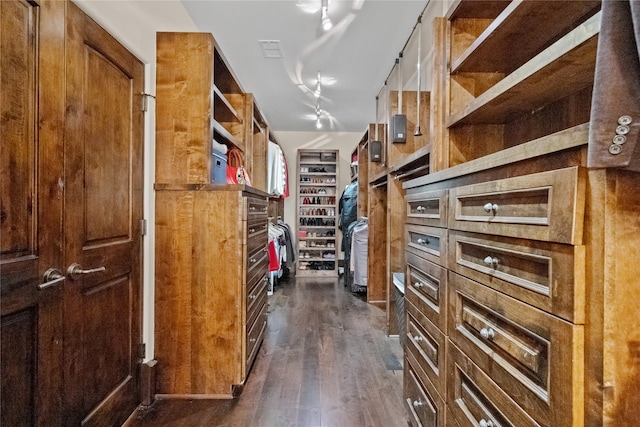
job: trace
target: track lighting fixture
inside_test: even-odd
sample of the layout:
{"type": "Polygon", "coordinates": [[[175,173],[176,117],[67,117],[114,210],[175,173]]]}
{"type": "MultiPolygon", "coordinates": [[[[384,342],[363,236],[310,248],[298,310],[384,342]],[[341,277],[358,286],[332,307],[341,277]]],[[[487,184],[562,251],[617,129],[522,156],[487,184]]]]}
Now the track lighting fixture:
{"type": "Polygon", "coordinates": [[[317,75],[316,87],[314,93],[314,94],[316,98],[319,98],[321,94],[321,75],[319,71],[318,70],[317,75]]]}
{"type": "Polygon", "coordinates": [[[320,98],[318,98],[317,101],[315,110],[316,114],[316,127],[317,129],[321,129],[322,128],[322,124],[320,119],[320,115],[322,111],[320,105],[320,98]]]}
{"type": "Polygon", "coordinates": [[[321,24],[324,31],[329,31],[332,27],[332,23],[329,17],[328,16],[328,0],[322,0],[321,13],[321,24]]]}

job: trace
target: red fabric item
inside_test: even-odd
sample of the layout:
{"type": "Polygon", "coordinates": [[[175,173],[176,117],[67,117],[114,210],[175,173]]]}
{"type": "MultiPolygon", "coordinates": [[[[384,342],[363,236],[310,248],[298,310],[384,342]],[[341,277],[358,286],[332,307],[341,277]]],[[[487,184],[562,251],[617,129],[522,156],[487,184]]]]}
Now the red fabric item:
{"type": "Polygon", "coordinates": [[[278,255],[276,251],[275,242],[274,240],[270,241],[268,245],[269,267],[269,272],[281,270],[280,269],[280,265],[278,255]]]}

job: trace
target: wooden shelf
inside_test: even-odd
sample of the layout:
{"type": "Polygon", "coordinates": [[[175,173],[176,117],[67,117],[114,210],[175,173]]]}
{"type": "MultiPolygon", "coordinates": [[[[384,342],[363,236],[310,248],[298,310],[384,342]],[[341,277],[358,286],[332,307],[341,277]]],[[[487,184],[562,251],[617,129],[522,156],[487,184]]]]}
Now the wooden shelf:
{"type": "Polygon", "coordinates": [[[519,115],[530,112],[553,101],[569,95],[592,84],[594,76],[598,34],[600,27],[600,12],[554,44],[472,101],[463,110],[453,113],[447,120],[448,127],[470,124],[500,124],[509,122],[519,115]]]}
{"type": "Polygon", "coordinates": [[[479,0],[471,1],[457,0],[450,8],[447,16],[450,20],[459,19],[477,18],[480,19],[495,19],[509,4],[510,0],[497,1],[493,0],[479,0]]]}
{"type": "Polygon", "coordinates": [[[240,115],[237,111],[231,104],[224,94],[214,85],[213,87],[214,97],[214,116],[217,121],[222,122],[233,122],[242,123],[243,121],[240,115]]]}
{"type": "MultiPolygon", "coordinates": [[[[592,15],[599,9],[600,1],[592,1],[588,2],[559,0],[555,1],[546,1],[543,8],[537,1],[517,0],[510,3],[490,25],[459,58],[453,60],[451,67],[451,73],[465,72],[495,72],[508,74],[557,40],[559,35],[566,33],[575,23],[583,21],[587,16],[592,15]],[[545,27],[540,28],[541,24],[545,27]]],[[[479,2],[467,2],[466,4],[479,2]]]]}
{"type": "Polygon", "coordinates": [[[578,126],[509,148],[500,151],[456,166],[405,182],[402,188],[407,189],[487,170],[529,159],[539,157],[588,144],[589,124],[583,124],[578,126]]]}
{"type": "Polygon", "coordinates": [[[241,141],[233,135],[219,122],[214,120],[212,122],[214,130],[214,139],[219,142],[222,143],[230,144],[242,150],[243,145],[241,141]]]}

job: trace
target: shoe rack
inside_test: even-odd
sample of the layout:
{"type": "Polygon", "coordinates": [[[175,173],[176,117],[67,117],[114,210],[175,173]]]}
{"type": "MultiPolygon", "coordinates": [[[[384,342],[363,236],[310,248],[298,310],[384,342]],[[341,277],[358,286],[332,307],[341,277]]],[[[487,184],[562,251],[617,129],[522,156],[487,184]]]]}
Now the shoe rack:
{"type": "Polygon", "coordinates": [[[338,161],[339,157],[338,150],[308,150],[300,149],[297,156],[297,174],[298,178],[297,201],[298,251],[296,271],[296,276],[338,276],[338,255],[339,243],[337,238],[338,224],[338,200],[337,187],[339,180],[338,161]]]}

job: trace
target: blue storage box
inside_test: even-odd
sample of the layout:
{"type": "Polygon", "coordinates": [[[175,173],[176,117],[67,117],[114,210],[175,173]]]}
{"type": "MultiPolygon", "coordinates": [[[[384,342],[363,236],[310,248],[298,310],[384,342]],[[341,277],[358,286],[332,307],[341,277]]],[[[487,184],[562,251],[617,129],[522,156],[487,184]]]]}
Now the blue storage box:
{"type": "Polygon", "coordinates": [[[216,150],[213,150],[212,166],[211,171],[211,182],[217,184],[225,184],[226,182],[227,156],[221,152],[216,150]]]}

